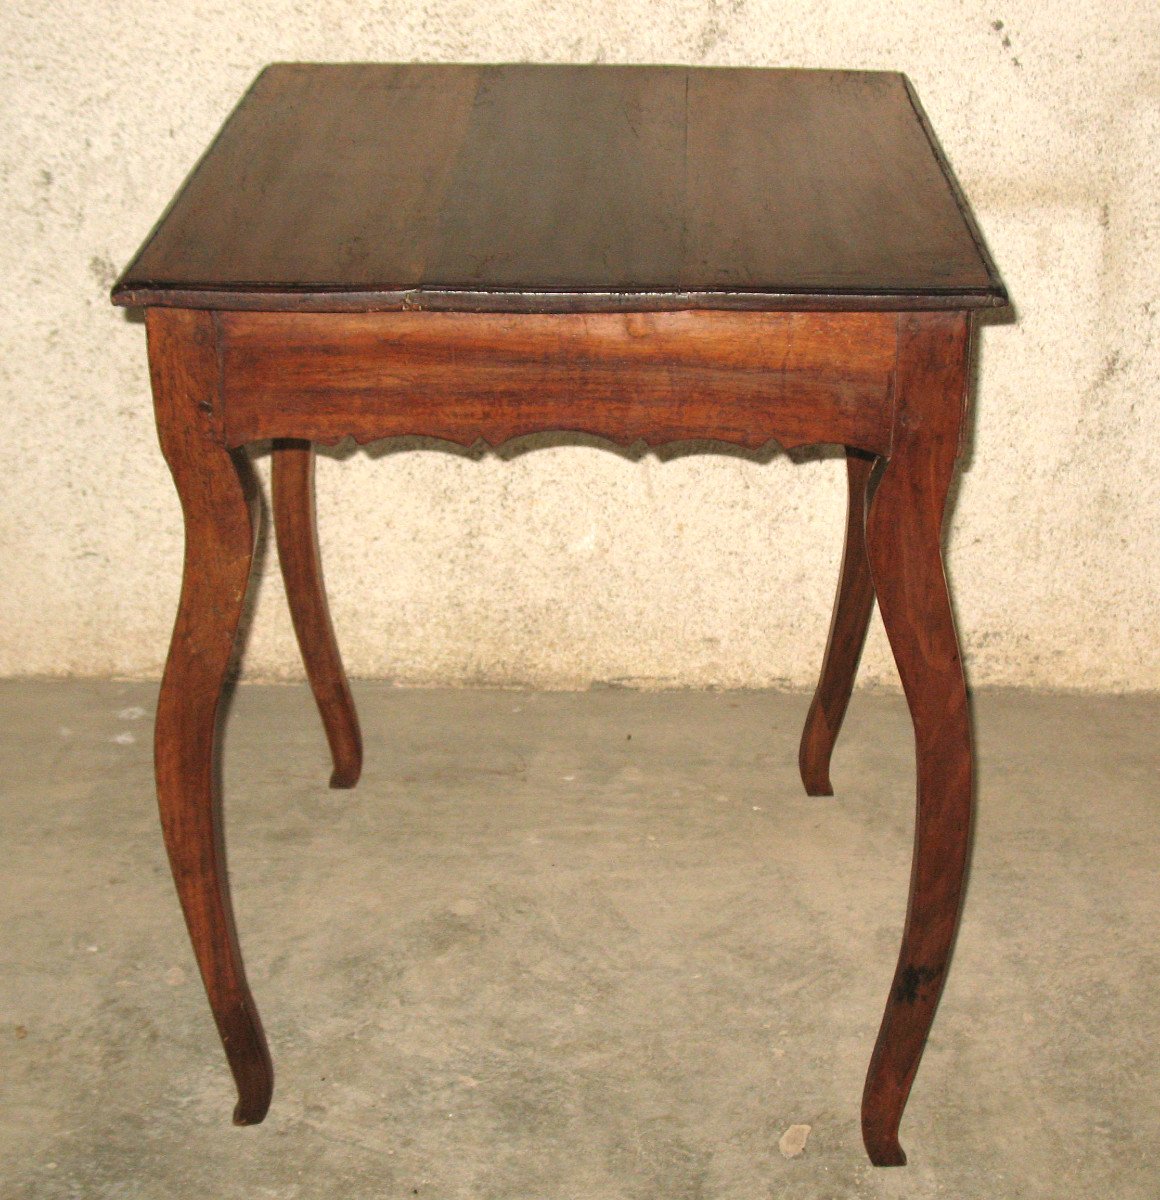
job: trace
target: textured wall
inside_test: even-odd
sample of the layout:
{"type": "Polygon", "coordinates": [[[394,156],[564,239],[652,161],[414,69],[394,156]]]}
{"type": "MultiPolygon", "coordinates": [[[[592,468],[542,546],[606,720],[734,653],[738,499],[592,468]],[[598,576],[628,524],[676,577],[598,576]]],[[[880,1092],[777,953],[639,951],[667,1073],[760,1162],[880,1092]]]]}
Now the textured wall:
{"type": "MultiPolygon", "coordinates": [[[[954,509],[949,557],[972,682],[1136,689],[1160,687],[1160,560],[1158,278],[1160,271],[1160,18],[1153,0],[1018,3],[953,0],[871,4],[858,0],[441,0],[433,2],[167,0],[7,0],[0,8],[0,278],[0,410],[6,466],[0,477],[0,672],[159,674],[176,599],[181,545],[180,513],[152,431],[142,327],[108,305],[106,290],[253,74],[265,61],[294,59],[595,60],[893,68],[909,72],[969,195],[1017,306],[1018,322],[983,329],[972,447],[954,509]]],[[[550,441],[530,454],[451,454],[430,445],[403,455],[391,446],[338,452],[319,462],[322,535],[336,622],[351,672],[414,681],[491,681],[580,686],[594,680],[736,685],[810,681],[824,643],[843,523],[844,471],[836,458],[758,462],[736,454],[623,456],[596,447],[550,441]]],[[[246,671],[271,677],[299,671],[286,611],[269,553],[257,597],[246,671]]],[[[863,678],[894,680],[885,639],[875,626],[863,678]]]]}

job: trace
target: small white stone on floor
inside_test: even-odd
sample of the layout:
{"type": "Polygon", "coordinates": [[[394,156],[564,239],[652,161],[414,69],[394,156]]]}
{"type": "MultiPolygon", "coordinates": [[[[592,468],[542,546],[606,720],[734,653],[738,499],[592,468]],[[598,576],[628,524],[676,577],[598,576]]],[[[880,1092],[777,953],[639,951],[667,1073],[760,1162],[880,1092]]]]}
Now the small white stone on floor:
{"type": "Polygon", "coordinates": [[[144,708],[137,706],[132,706],[120,710],[117,714],[119,719],[128,721],[139,720],[145,716],[146,712],[144,708]]]}
{"type": "Polygon", "coordinates": [[[796,1157],[802,1153],[805,1147],[811,1131],[811,1126],[807,1124],[793,1124],[783,1134],[778,1143],[781,1154],[787,1159],[796,1157]]]}
{"type": "Polygon", "coordinates": [[[121,745],[127,745],[134,744],[136,740],[135,735],[128,731],[124,731],[115,735],[110,739],[113,743],[121,745]]]}
{"type": "Polygon", "coordinates": [[[179,986],[184,982],[185,978],[184,970],[181,967],[175,966],[168,969],[165,974],[165,981],[170,986],[179,986]]]}

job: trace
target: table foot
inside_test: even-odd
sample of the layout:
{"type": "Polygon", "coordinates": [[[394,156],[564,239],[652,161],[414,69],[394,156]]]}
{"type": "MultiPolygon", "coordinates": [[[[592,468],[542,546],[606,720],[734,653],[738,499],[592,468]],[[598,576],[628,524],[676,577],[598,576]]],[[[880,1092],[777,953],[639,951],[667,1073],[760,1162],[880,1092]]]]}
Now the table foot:
{"type": "Polygon", "coordinates": [[[216,440],[213,426],[217,371],[212,317],[198,311],[150,309],[147,316],[151,368],[161,444],[179,494],[185,521],[185,561],[180,601],[158,701],[155,730],[155,771],[162,828],[173,876],[207,995],[239,1095],[234,1120],[254,1125],[266,1115],[273,1087],[273,1070],[260,1019],[246,980],[229,893],[216,748],[220,699],[231,661],[253,559],[254,519],[237,461],[216,440]]]}
{"type": "Polygon", "coordinates": [[[314,446],[308,441],[285,439],[274,441],[272,477],[273,514],[279,559],[296,636],[335,765],[330,781],[331,788],[353,788],[361,775],[362,743],[358,718],[331,621],[324,584],[317,533],[314,481],[314,446]]]}
{"type": "Polygon", "coordinates": [[[265,1119],[271,1102],[273,1078],[272,1070],[263,1078],[255,1078],[250,1089],[243,1095],[239,1084],[239,1099],[235,1106],[232,1119],[234,1125],[242,1127],[260,1124],[265,1119]]]}
{"type": "Polygon", "coordinates": [[[897,1131],[892,1133],[875,1130],[869,1130],[864,1127],[863,1132],[864,1144],[871,1162],[875,1167],[899,1167],[907,1165],[907,1157],[898,1139],[897,1131]]]}
{"type": "Polygon", "coordinates": [[[962,314],[901,319],[898,374],[900,414],[895,445],[871,502],[866,528],[868,555],[881,614],[899,670],[915,729],[917,768],[916,834],[909,900],[899,959],[867,1076],[862,1105],[863,1138],[871,1160],[880,1165],[902,1165],[906,1158],[898,1142],[898,1129],[947,976],[965,884],[972,810],[972,751],[967,695],[941,551],[942,520],[957,453],[965,383],[967,326],[962,314]]]}
{"type": "Polygon", "coordinates": [[[831,624],[819,682],[806,719],[799,749],[799,771],[808,796],[833,796],[829,772],[831,756],[847,710],[872,611],[874,594],[865,541],[865,519],[869,480],[876,458],[866,453],[848,447],[846,454],[848,485],[848,513],[843,556],[831,624]]]}

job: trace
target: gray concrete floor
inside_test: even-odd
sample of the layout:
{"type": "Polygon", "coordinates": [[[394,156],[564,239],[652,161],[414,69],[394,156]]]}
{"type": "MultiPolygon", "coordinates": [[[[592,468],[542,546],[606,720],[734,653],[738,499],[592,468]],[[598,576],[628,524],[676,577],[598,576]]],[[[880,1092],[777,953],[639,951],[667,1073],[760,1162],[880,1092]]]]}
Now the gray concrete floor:
{"type": "Polygon", "coordinates": [[[902,1130],[910,1167],[876,1171],[865,1161],[856,1124],[862,1079],[895,958],[905,899],[912,826],[913,746],[900,697],[859,693],[834,764],[835,799],[806,799],[795,775],[803,694],[414,691],[358,686],[368,756],[357,791],[329,792],[321,731],[304,687],[242,687],[233,705],[224,757],[231,856],[241,936],[278,1068],[274,1107],[260,1128],[231,1127],[232,1092],[169,881],[153,808],[150,749],[154,688],[131,683],[0,683],[2,762],[0,913],[0,1197],[32,1197],[376,1197],[706,1200],[776,1197],[1149,1197],[1160,1195],[1160,955],[1156,940],[1160,893],[1160,700],[993,694],[978,696],[979,800],[973,874],[954,968],[902,1130]],[[812,1127],[804,1153],[784,1159],[777,1139],[793,1123],[812,1127]]]}

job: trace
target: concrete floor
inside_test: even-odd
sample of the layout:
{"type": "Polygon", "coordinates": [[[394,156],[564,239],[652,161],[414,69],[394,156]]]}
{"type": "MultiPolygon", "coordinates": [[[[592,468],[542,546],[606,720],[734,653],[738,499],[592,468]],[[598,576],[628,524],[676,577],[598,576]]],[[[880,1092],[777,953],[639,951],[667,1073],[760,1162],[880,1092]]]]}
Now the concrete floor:
{"type": "Polygon", "coordinates": [[[859,693],[835,762],[836,799],[806,799],[795,775],[797,736],[808,698],[795,694],[439,692],[357,687],[369,756],[357,791],[329,792],[321,733],[304,687],[242,687],[233,705],[224,762],[240,935],[279,1071],[273,1108],[262,1127],[231,1127],[232,1090],[184,933],[155,822],[150,763],[152,687],[130,683],[3,683],[0,914],[0,1197],[25,1198],[433,1197],[493,1200],[750,1200],[768,1197],[1154,1197],[1160,1194],[1159,700],[983,694],[975,702],[981,765],[973,876],[954,968],[902,1130],[910,1167],[875,1171],[864,1158],[856,1124],[863,1075],[893,966],[905,900],[912,825],[913,745],[900,697],[859,693]],[[783,1158],[777,1140],[794,1123],[812,1127],[803,1154],[783,1158]]]}

